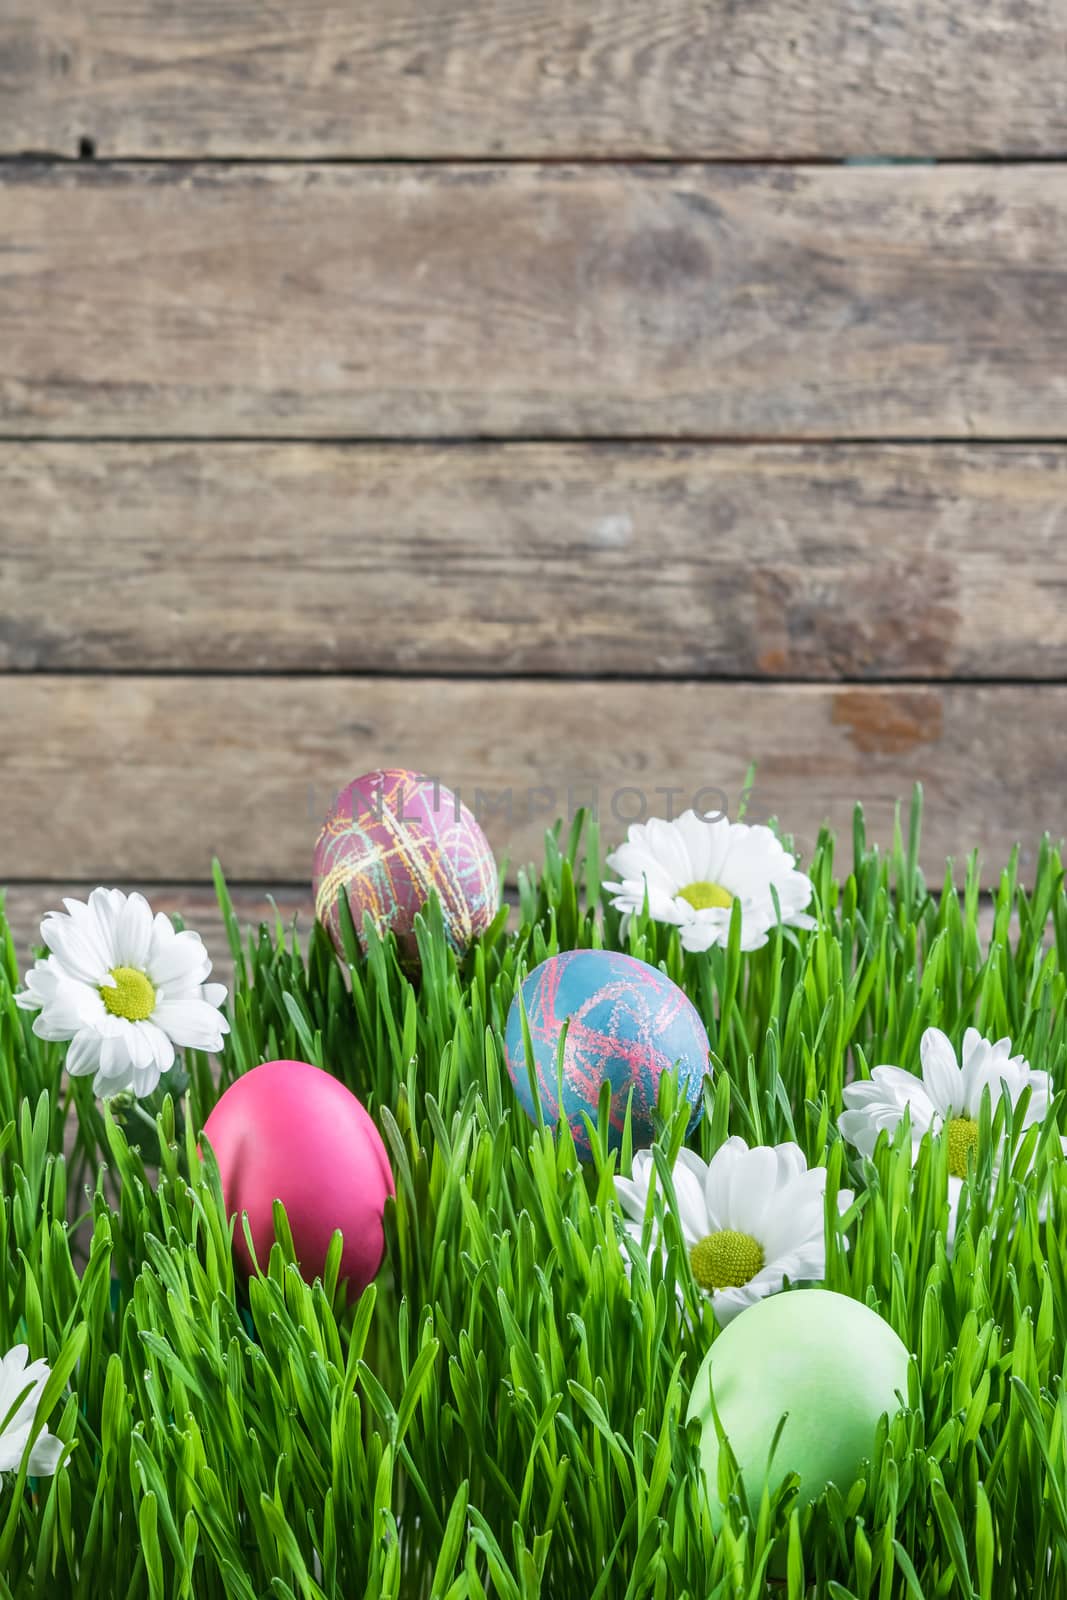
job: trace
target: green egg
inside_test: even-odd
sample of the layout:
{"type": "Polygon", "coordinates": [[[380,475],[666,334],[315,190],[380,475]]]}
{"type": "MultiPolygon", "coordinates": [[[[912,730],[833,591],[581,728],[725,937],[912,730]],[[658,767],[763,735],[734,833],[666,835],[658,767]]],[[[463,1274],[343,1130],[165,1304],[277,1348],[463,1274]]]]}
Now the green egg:
{"type": "Polygon", "coordinates": [[[811,1502],[831,1481],[845,1493],[870,1459],[880,1415],[894,1416],[907,1401],[909,1353],[890,1325],[859,1301],[830,1291],[811,1289],[776,1294],[745,1310],[722,1331],[704,1359],[693,1388],[688,1415],[701,1421],[700,1450],[716,1532],[724,1518],[717,1492],[719,1441],[709,1402],[712,1384],[719,1417],[742,1474],[750,1506],[755,1513],[767,1478],[768,1460],[776,1428],[788,1412],[771,1467],[769,1486],[772,1491],[790,1471],[800,1474],[799,1504],[811,1502]]]}

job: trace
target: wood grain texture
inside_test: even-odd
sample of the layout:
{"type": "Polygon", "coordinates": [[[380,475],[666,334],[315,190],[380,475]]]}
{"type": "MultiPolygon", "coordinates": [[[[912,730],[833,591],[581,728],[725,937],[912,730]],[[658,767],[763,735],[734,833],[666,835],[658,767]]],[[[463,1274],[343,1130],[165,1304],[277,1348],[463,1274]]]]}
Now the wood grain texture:
{"type": "Polygon", "coordinates": [[[724,803],[735,815],[749,762],[759,763],[750,821],[774,813],[809,848],[823,818],[847,832],[855,800],[868,806],[874,835],[889,839],[894,800],[920,778],[928,790],[923,859],[934,872],[979,845],[993,882],[1014,840],[1022,839],[1029,861],[1043,829],[1062,834],[1067,751],[1056,731],[1067,716],[1067,687],[841,687],[575,682],[334,679],[92,678],[41,676],[7,678],[0,704],[4,828],[0,832],[0,883],[12,879],[202,879],[214,853],[235,880],[300,882],[309,874],[315,836],[337,790],[354,775],[383,765],[416,767],[460,792],[481,818],[496,852],[516,863],[541,858],[545,822],[596,799],[607,843],[646,807],[653,814],[724,803]]]}
{"type": "Polygon", "coordinates": [[[999,154],[1056,154],[1067,148],[1067,105],[1063,91],[1067,15],[1056,0],[995,0],[963,9],[947,0],[836,0],[832,8],[791,0],[658,0],[577,0],[564,6],[545,0],[394,0],[379,6],[340,0],[301,0],[271,9],[238,0],[120,0],[93,9],[60,0],[6,0],[0,16],[0,149],[76,153],[81,138],[92,138],[100,154],[310,156],[647,155],[717,157],[999,154]]]}
{"type": "MultiPolygon", "coordinates": [[[[233,965],[227,935],[213,886],[210,882],[178,885],[107,879],[107,885],[145,893],[154,911],[183,918],[185,926],[199,932],[212,959],[214,978],[231,986],[233,979],[233,965]]],[[[11,928],[20,962],[28,962],[31,950],[40,945],[40,924],[47,911],[62,910],[65,896],[85,901],[96,882],[57,883],[44,881],[17,884],[4,891],[0,884],[5,914],[11,928]]],[[[232,885],[230,891],[234,911],[245,934],[256,931],[261,922],[275,925],[275,907],[287,929],[295,922],[301,946],[305,950],[315,913],[311,890],[284,885],[232,885]]]]}
{"type": "Polygon", "coordinates": [[[1050,438],[1067,435],[1067,168],[433,167],[27,166],[0,171],[0,433],[21,434],[433,437],[481,435],[743,437],[992,436],[1050,438]]]}
{"type": "Polygon", "coordinates": [[[466,672],[834,678],[1067,677],[1067,450],[1014,447],[699,447],[530,445],[451,447],[10,443],[0,447],[0,670],[466,672]]]}

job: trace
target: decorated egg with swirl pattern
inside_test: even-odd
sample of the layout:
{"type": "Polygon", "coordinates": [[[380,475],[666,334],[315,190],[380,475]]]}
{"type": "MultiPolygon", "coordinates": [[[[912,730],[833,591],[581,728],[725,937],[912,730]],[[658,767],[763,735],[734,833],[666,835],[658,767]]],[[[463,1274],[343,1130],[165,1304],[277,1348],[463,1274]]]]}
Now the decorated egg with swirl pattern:
{"type": "Polygon", "coordinates": [[[316,916],[328,929],[338,950],[342,950],[338,896],[345,894],[360,942],[365,948],[364,917],[368,912],[379,933],[393,932],[407,963],[418,960],[413,922],[434,891],[439,897],[447,939],[459,956],[491,925],[500,905],[499,874],[488,840],[470,810],[447,788],[434,779],[403,769],[383,769],[360,776],[341,791],[324,823],[315,848],[313,876],[316,916]]]}
{"type": "Polygon", "coordinates": [[[680,1093],[692,1108],[691,1128],[701,1117],[703,1080],[709,1070],[709,1042],[701,1017],[685,993],[661,971],[626,954],[602,950],[575,950],[548,958],[527,977],[521,988],[533,1052],[532,1075],[526,1061],[519,996],[513,999],[506,1028],[507,1066],[518,1098],[530,1117],[535,1119],[534,1085],[546,1123],[566,1120],[580,1155],[590,1157],[590,1143],[582,1112],[596,1122],[602,1083],[611,1084],[610,1137],[613,1146],[620,1144],[628,1097],[632,1089],[631,1125],[634,1144],[647,1144],[655,1134],[654,1117],[660,1079],[664,1072],[677,1072],[680,1093]],[[567,1026],[561,1076],[556,1068],[560,1038],[565,1022],[567,1026]]]}

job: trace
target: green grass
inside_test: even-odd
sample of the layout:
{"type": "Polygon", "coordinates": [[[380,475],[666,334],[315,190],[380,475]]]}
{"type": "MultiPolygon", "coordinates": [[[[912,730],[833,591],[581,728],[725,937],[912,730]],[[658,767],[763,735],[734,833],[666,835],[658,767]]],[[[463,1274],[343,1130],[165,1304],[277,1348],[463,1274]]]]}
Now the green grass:
{"type": "MultiPolygon", "coordinates": [[[[843,1185],[856,1189],[846,1250],[831,1239],[826,1283],[875,1307],[915,1353],[910,1408],[879,1434],[864,1478],[801,1508],[790,1480],[750,1507],[735,1493],[721,1537],[713,1537],[687,1408],[691,1384],[716,1327],[692,1283],[667,1194],[665,1261],[624,1256],[606,1136],[583,1167],[565,1129],[535,1128],[516,1103],[504,1063],[501,1031],[522,973],[559,948],[621,943],[618,915],[599,909],[600,845],[591,823],[548,841],[544,871],[522,875],[519,900],[457,969],[432,904],[419,931],[423,981],[413,988],[387,942],[358,958],[350,924],[348,973],[316,928],[305,951],[280,920],[243,944],[219,878],[238,970],[221,1086],[263,1059],[298,1056],[328,1067],[366,1103],[383,1132],[398,1186],[387,1213],[387,1256],[376,1285],[347,1311],[332,1260],[323,1283],[299,1279],[283,1219],[266,1274],[245,1288],[235,1276],[215,1164],[197,1159],[197,1135],[220,1090],[205,1059],[192,1055],[145,1107],[109,1109],[63,1072],[63,1046],[41,1044],[11,997],[23,973],[0,914],[0,1352],[22,1339],[55,1370],[39,1417],[72,1446],[69,1467],[39,1482],[8,1474],[0,1487],[0,1597],[378,1597],[523,1600],[706,1600],[706,1596],[1056,1598],[1067,1595],[1067,1166],[1059,1157],[1067,1025],[1067,909],[1060,853],[1043,843],[1027,893],[1009,862],[996,897],[992,939],[980,938],[977,863],[929,890],[916,867],[919,811],[888,855],[867,847],[860,817],[844,861],[824,834],[810,863],[821,925],[814,934],[779,932],[761,952],[683,955],[672,930],[635,921],[624,948],[665,968],[692,996],[710,1031],[715,1069],[693,1145],[706,1157],[731,1132],[762,1143],[796,1138],[811,1162],[826,1164],[828,1216],[843,1185]],[[978,1164],[984,1180],[1001,1123],[1020,1148],[995,1181],[976,1181],[951,1262],[944,1251],[946,1148],[927,1139],[914,1170],[899,1142],[858,1163],[835,1133],[846,1078],[881,1062],[914,1063],[923,1028],[938,1024],[956,1043],[971,1022],[1052,1072],[1057,1096],[1045,1125],[1021,1137],[1006,1106],[990,1106],[978,1164]],[[77,1120],[71,1162],[63,1156],[65,1121],[77,1120]],[[1037,1191],[1050,1188],[1048,1222],[1038,1221],[1037,1191]]],[[[665,1085],[659,1143],[669,1165],[686,1121],[665,1085]]]]}

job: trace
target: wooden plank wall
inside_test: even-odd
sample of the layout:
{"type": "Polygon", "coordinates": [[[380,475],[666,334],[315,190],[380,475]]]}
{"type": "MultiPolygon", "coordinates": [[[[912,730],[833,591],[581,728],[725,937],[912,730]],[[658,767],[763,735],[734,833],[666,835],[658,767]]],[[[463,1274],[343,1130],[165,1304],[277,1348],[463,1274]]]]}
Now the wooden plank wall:
{"type": "Polygon", "coordinates": [[[1067,687],[1067,10],[1055,0],[995,0],[964,13],[947,1],[571,0],[296,0],[281,10],[235,0],[5,1],[0,22],[0,872],[21,941],[59,894],[95,881],[137,883],[216,934],[205,879],[217,851],[253,917],[273,894],[307,918],[310,853],[321,814],[346,778],[380,763],[419,766],[477,800],[494,845],[514,863],[536,856],[547,816],[597,796],[608,838],[643,804],[661,813],[714,786],[736,809],[750,761],[759,764],[750,815],[778,814],[808,846],[824,818],[846,831],[857,798],[882,839],[915,778],[928,790],[924,860],[932,871],[979,844],[992,883],[1014,841],[1064,833],[1067,687]]]}

